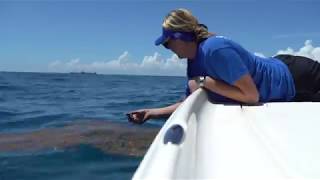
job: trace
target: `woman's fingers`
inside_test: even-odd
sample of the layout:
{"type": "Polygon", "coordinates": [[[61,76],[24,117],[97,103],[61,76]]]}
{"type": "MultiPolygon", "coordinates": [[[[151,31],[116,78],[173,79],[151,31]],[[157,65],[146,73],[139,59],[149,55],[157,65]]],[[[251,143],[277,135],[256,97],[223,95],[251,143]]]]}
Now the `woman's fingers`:
{"type": "Polygon", "coordinates": [[[144,123],[145,119],[146,121],[145,114],[146,116],[146,111],[144,110],[136,110],[138,111],[134,111],[127,113],[128,119],[131,122],[140,124],[144,123]]]}

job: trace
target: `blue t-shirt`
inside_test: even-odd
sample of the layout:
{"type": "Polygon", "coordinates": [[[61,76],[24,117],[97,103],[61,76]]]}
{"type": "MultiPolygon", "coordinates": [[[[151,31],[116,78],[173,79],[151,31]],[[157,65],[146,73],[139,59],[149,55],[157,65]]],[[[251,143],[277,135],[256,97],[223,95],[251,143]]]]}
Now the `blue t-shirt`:
{"type": "MultiPolygon", "coordinates": [[[[236,43],[222,36],[211,36],[198,45],[197,53],[195,58],[188,60],[187,69],[187,74],[188,80],[196,76],[208,76],[226,83],[232,85],[243,76],[247,74],[250,74],[259,92],[259,102],[284,101],[290,101],[295,95],[295,88],[293,78],[286,65],[276,58],[265,58],[257,56],[249,52],[236,43]]],[[[217,102],[237,102],[233,100],[213,92],[209,92],[208,96],[217,102]]],[[[186,92],[186,96],[190,96],[190,90],[187,85],[186,92]]]]}

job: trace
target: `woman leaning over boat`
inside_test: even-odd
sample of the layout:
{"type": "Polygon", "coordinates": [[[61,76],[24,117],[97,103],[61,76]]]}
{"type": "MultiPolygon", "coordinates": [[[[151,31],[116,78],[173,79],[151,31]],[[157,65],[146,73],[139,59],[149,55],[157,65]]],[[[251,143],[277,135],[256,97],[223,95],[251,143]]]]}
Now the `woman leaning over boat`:
{"type": "MultiPolygon", "coordinates": [[[[239,103],[252,104],[268,102],[309,101],[320,101],[320,64],[313,60],[303,57],[287,55],[280,55],[275,57],[265,58],[257,56],[243,48],[241,45],[225,37],[210,33],[205,25],[198,22],[197,18],[192,15],[191,12],[185,9],[178,9],[170,12],[165,18],[162,25],[162,34],[155,42],[156,45],[161,45],[175,53],[178,57],[187,59],[187,74],[188,82],[186,86],[186,97],[199,88],[203,88],[207,91],[209,98],[218,103],[239,103]]],[[[130,112],[128,115],[131,120],[136,123],[142,123],[149,119],[169,116],[182,102],[179,102],[168,107],[149,109],[143,109],[130,112]]]]}

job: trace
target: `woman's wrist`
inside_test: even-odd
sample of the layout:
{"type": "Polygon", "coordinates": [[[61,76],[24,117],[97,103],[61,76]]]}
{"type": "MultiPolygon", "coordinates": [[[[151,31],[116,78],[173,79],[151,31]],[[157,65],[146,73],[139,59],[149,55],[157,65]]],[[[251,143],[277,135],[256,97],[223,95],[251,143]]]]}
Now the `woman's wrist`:
{"type": "Polygon", "coordinates": [[[151,119],[154,119],[161,118],[164,114],[161,109],[162,108],[157,108],[153,109],[149,109],[149,113],[148,111],[149,115],[150,120],[151,119]]]}
{"type": "Polygon", "coordinates": [[[201,88],[204,88],[206,77],[207,76],[199,76],[197,79],[198,86],[201,88]]]}
{"type": "Polygon", "coordinates": [[[189,79],[189,84],[188,84],[191,91],[192,92],[193,92],[199,88],[204,88],[205,86],[207,76],[197,76],[195,77],[190,80],[189,79]]]}

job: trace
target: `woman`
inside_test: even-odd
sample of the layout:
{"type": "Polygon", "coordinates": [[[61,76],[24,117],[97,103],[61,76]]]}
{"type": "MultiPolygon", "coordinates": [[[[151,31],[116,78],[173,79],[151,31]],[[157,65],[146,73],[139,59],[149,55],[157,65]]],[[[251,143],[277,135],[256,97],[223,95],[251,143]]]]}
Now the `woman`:
{"type": "MultiPolygon", "coordinates": [[[[229,39],[210,33],[205,25],[199,24],[197,19],[188,10],[182,9],[178,9],[170,12],[166,17],[162,25],[163,29],[162,35],[156,40],[155,45],[161,45],[172,51],[180,58],[188,58],[187,69],[188,84],[186,91],[186,97],[200,87],[205,89],[208,93],[208,95],[213,101],[223,103],[238,103],[255,104],[261,102],[304,101],[320,101],[320,66],[317,62],[307,58],[284,55],[268,58],[264,58],[256,56],[246,50],[238,44],[229,39]],[[307,82],[305,78],[308,78],[307,82]]],[[[134,111],[128,114],[129,119],[133,122],[138,123],[142,123],[151,118],[167,117],[182,103],[180,102],[167,107],[152,109],[145,109],[134,111]]]]}

